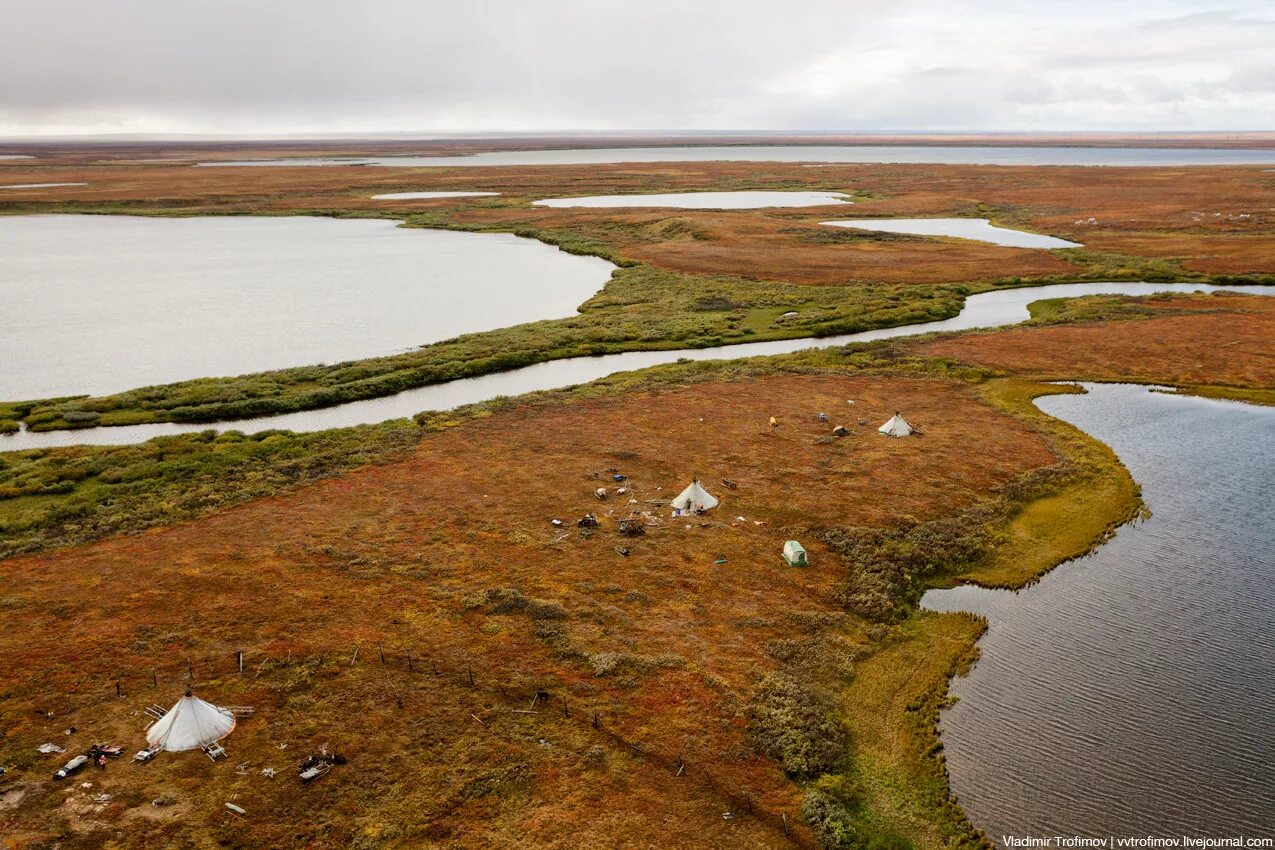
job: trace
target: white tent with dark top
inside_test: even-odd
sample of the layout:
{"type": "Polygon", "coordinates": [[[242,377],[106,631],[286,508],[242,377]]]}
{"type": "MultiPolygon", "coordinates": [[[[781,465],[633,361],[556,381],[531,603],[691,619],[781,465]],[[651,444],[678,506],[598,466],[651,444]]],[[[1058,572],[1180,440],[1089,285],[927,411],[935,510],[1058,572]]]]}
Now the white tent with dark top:
{"type": "Polygon", "coordinates": [[[897,410],[895,415],[888,421],[878,429],[880,433],[894,437],[901,437],[910,436],[914,430],[903,418],[897,410]]]}
{"type": "Polygon", "coordinates": [[[683,511],[710,510],[719,504],[719,500],[710,494],[696,480],[671,502],[673,508],[683,511]]]}
{"type": "Polygon", "coordinates": [[[147,742],[153,750],[163,750],[174,752],[200,749],[216,742],[230,733],[236,725],[235,715],[228,709],[219,707],[193,696],[189,688],[180,700],[146,731],[147,742]]]}

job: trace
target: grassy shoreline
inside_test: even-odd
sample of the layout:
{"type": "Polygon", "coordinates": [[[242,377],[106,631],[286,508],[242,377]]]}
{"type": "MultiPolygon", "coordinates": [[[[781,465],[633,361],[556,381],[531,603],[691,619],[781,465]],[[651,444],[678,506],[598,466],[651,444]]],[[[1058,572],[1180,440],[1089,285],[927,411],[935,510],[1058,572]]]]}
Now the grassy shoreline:
{"type": "MultiPolygon", "coordinates": [[[[1081,392],[1080,388],[1046,385],[1015,378],[993,378],[980,383],[980,394],[987,403],[1029,423],[1051,443],[1062,461],[1057,475],[1027,476],[1026,487],[1009,487],[1003,504],[991,511],[976,508],[912,537],[939,552],[922,555],[922,572],[898,590],[903,596],[871,654],[859,663],[839,702],[855,744],[849,761],[836,782],[824,780],[822,786],[854,788],[841,805],[835,828],[826,834],[844,836],[831,846],[987,848],[993,846],[970,821],[952,794],[939,729],[941,712],[948,704],[951,679],[965,674],[978,658],[977,642],[987,628],[984,620],[968,613],[939,614],[921,610],[917,603],[922,590],[966,581],[989,587],[1020,588],[1068,560],[1084,555],[1107,540],[1117,527],[1137,518],[1145,510],[1137,485],[1111,449],[1083,432],[1040,411],[1031,402],[1042,395],[1081,392]]],[[[823,793],[818,782],[809,793],[823,793]]]]}

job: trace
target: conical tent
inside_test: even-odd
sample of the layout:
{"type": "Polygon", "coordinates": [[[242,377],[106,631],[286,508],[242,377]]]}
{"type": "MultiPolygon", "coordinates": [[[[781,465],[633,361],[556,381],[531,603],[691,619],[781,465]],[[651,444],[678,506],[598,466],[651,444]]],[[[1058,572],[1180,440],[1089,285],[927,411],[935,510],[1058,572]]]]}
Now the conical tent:
{"type": "Polygon", "coordinates": [[[153,748],[175,752],[197,749],[213,743],[228,735],[234,728],[236,721],[231,712],[193,696],[189,691],[160,719],[147,730],[147,742],[153,748]]]}
{"type": "Polygon", "coordinates": [[[719,500],[707,492],[696,480],[671,502],[672,507],[681,510],[695,510],[699,509],[706,510],[714,508],[719,504],[719,500]]]}
{"type": "Polygon", "coordinates": [[[879,432],[888,436],[899,437],[909,436],[913,433],[913,429],[903,418],[897,411],[892,418],[879,428],[879,432]]]}

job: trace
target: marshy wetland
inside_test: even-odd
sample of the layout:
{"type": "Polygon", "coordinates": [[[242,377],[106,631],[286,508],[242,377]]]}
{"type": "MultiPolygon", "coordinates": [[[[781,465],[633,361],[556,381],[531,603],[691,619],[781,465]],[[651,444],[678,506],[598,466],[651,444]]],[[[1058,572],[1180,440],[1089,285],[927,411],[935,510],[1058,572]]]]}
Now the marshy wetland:
{"type": "MultiPolygon", "coordinates": [[[[256,233],[258,274],[200,304],[210,341],[224,301],[243,304],[252,345],[294,313],[367,315],[371,349],[243,367],[272,370],[143,386],[144,378],[54,389],[98,397],[23,399],[16,383],[0,409],[0,459],[1,765],[8,767],[0,824],[21,842],[133,848],[206,836],[241,846],[463,846],[592,844],[976,850],[1009,828],[1101,829],[1135,803],[1181,811],[1183,828],[1261,826],[1270,809],[1267,733],[1251,726],[1270,697],[1268,663],[1239,651],[1270,642],[1265,615],[1240,599],[1267,570],[1264,479],[1271,418],[1262,410],[1098,385],[1082,397],[1052,380],[1132,381],[1269,404],[1275,397],[1273,281],[1271,177],[1249,167],[1108,168],[697,161],[579,165],[413,168],[189,168],[126,149],[52,153],[56,164],[5,163],[15,182],[86,181],[55,198],[16,190],[0,199],[0,231],[58,213],[57,226],[188,228],[205,238],[171,242],[173,255],[202,258],[209,224],[256,233]],[[55,764],[34,749],[45,740],[138,740],[142,707],[177,695],[190,676],[206,698],[258,708],[226,741],[230,763],[169,753],[145,767],[111,764],[89,790],[48,781],[55,764]],[[848,198],[867,220],[952,218],[1061,238],[1084,247],[1024,247],[826,226],[828,208],[537,207],[540,198],[800,191],[848,198]],[[431,331],[436,300],[406,301],[367,287],[380,270],[317,286],[325,269],[348,269],[340,233],[358,233],[364,263],[387,245],[411,297],[430,280],[418,251],[452,237],[523,252],[466,295],[480,310],[475,328],[431,331]],[[520,265],[528,254],[553,258],[547,275],[588,268],[538,322],[499,312],[546,290],[520,265]],[[1125,801],[1103,790],[1126,766],[1075,764],[1096,740],[1117,740],[1147,779],[1125,801]],[[947,608],[984,610],[991,622],[921,608],[922,591],[963,581],[1012,586],[1045,576],[1017,598],[957,587],[947,608]],[[326,745],[349,760],[313,786],[259,772],[326,745]],[[671,518],[662,504],[696,475],[723,504],[702,518],[671,518]],[[1178,788],[1213,780],[1236,801],[1183,801],[1178,788]],[[898,409],[924,433],[892,440],[875,429],[898,409]],[[1165,700],[1197,685],[1236,704],[1232,715],[1212,711],[1203,696],[1165,700]],[[1022,675],[1032,704],[1005,714],[1007,679],[1022,675]],[[810,552],[810,568],[788,568],[778,553],[794,537],[810,552]],[[280,275],[288,307],[252,299],[280,275]],[[1179,739],[1143,747],[1149,716],[1179,739]],[[618,531],[633,507],[649,514],[641,537],[618,531]],[[415,335],[404,343],[374,331],[380,321],[415,335]],[[316,234],[299,250],[274,228],[316,234]],[[1051,763],[1054,785],[1021,767],[1051,763]],[[1109,727],[1085,728],[1095,706],[1109,727]],[[1154,517],[1130,527],[1145,500],[1154,517]],[[1176,586],[1158,584],[1169,560],[1176,586]]],[[[116,255],[107,272],[151,292],[127,314],[180,293],[169,276],[116,255]]],[[[77,355],[77,336],[62,336],[28,372],[77,355]]],[[[97,272],[89,239],[68,279],[97,272]]],[[[14,333],[58,327],[28,311],[14,333]]],[[[74,372],[95,382],[115,361],[74,372]]],[[[181,149],[194,161],[234,153],[181,149]]]]}

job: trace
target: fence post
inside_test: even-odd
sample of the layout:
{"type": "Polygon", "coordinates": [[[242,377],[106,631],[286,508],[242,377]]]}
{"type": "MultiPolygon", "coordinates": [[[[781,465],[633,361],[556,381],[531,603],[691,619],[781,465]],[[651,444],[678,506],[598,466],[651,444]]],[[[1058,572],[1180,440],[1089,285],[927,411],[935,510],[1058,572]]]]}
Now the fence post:
{"type": "Polygon", "coordinates": [[[475,685],[474,674],[473,676],[472,667],[467,667],[467,671],[468,675],[469,683],[471,687],[475,685]]]}
{"type": "Polygon", "coordinates": [[[121,688],[121,684],[118,678],[115,682],[115,689],[117,698],[121,698],[122,696],[121,688]]]}
{"type": "Polygon", "coordinates": [[[563,713],[565,718],[570,718],[570,715],[567,701],[565,697],[563,699],[563,713]]]}
{"type": "Polygon", "coordinates": [[[435,676],[440,675],[435,661],[431,660],[431,665],[432,671],[435,676]]]}
{"type": "Polygon", "coordinates": [[[782,822],[783,828],[783,833],[786,838],[789,834],[788,827],[786,816],[786,813],[781,813],[782,822]]]}
{"type": "Polygon", "coordinates": [[[380,658],[380,662],[383,666],[385,663],[385,659],[382,645],[378,645],[378,647],[380,658]]]}
{"type": "Polygon", "coordinates": [[[593,711],[592,724],[595,729],[599,729],[599,715],[596,707],[593,711]]]}
{"type": "Polygon", "coordinates": [[[413,661],[412,655],[410,651],[407,654],[407,660],[409,672],[414,672],[413,661]]]}
{"type": "Polygon", "coordinates": [[[237,651],[237,660],[238,672],[242,675],[243,669],[243,651],[237,651]]]}
{"type": "Polygon", "coordinates": [[[357,663],[359,655],[360,648],[357,644],[354,653],[351,660],[351,664],[357,663]]]}
{"type": "Polygon", "coordinates": [[[157,688],[158,683],[157,678],[157,668],[152,668],[152,679],[153,687],[157,688]]]}

